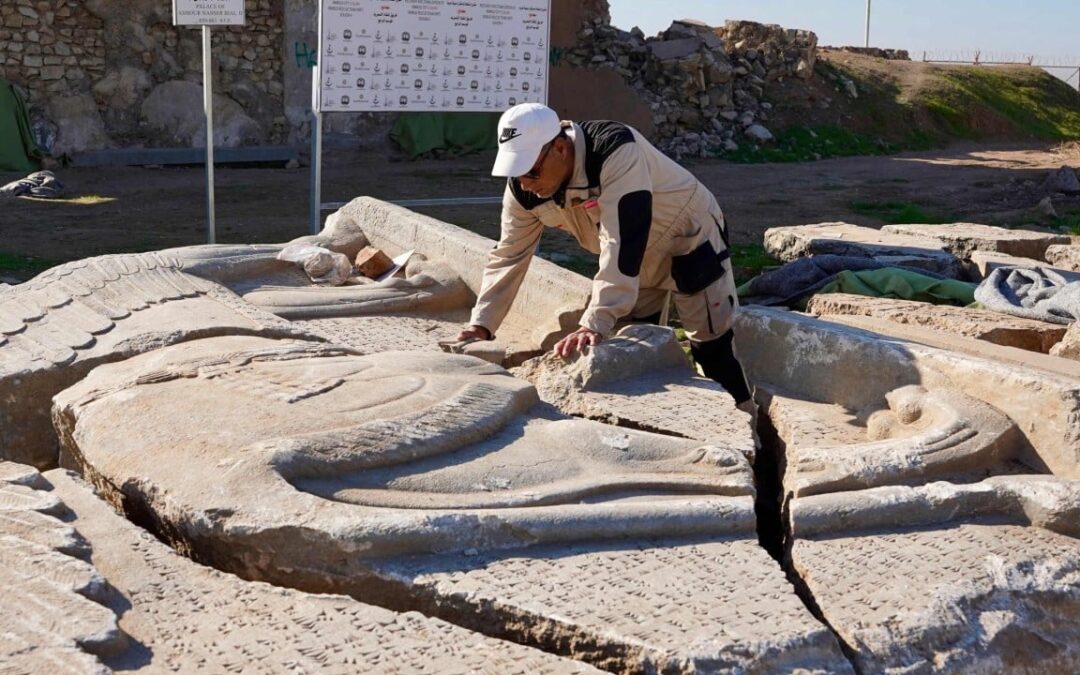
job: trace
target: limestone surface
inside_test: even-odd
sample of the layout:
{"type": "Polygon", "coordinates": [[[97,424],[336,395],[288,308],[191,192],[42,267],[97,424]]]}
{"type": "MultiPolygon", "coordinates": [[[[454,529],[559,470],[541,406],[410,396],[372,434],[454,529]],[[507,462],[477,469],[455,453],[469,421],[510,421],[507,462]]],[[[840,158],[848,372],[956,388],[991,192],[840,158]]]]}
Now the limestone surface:
{"type": "Polygon", "coordinates": [[[250,577],[289,583],[359,583],[367,560],[381,556],[657,534],[723,534],[754,520],[748,500],[734,499],[752,494],[752,476],[745,456],[732,448],[568,418],[538,401],[534,387],[497,367],[468,356],[400,351],[361,357],[343,347],[252,338],[220,338],[182,344],[100,368],[56,398],[55,419],[71,460],[112,500],[130,512],[153,513],[162,534],[184,550],[250,577]],[[155,419],[152,430],[143,431],[146,419],[155,419]]]}
{"type": "Polygon", "coordinates": [[[768,413],[787,449],[784,485],[787,494],[799,496],[887,485],[897,485],[990,470],[1018,455],[1023,447],[1022,435],[1012,421],[991,406],[956,391],[929,392],[919,385],[910,385],[885,393],[886,406],[876,409],[873,405],[856,411],[846,421],[837,415],[837,406],[807,405],[796,399],[778,395],[768,397],[768,413]],[[845,429],[840,438],[831,438],[833,429],[845,429]],[[833,412],[833,416],[823,415],[823,411],[833,412]]]}
{"type": "Polygon", "coordinates": [[[790,261],[805,256],[827,254],[866,257],[888,265],[895,265],[928,270],[953,278],[960,278],[963,274],[960,259],[951,253],[943,241],[929,237],[890,233],[840,222],[811,225],[769,228],[764,235],[764,248],[769,255],[784,261],[790,261]]]}
{"type": "Polygon", "coordinates": [[[624,328],[614,337],[568,360],[549,353],[525,363],[515,373],[534,384],[541,398],[568,414],[727,446],[740,452],[752,462],[755,455],[755,440],[749,415],[737,409],[731,396],[712,380],[697,375],[688,365],[687,357],[670,329],[643,325],[632,325],[624,328]]]}
{"type": "Polygon", "coordinates": [[[105,664],[119,671],[173,672],[350,673],[406,674],[411,673],[537,673],[552,674],[597,672],[589,666],[491,638],[412,612],[394,612],[335,595],[313,595],[257,582],[251,582],[195,564],[112,511],[85,483],[65,471],[50,471],[48,481],[76,515],[72,524],[91,542],[93,566],[110,581],[118,596],[112,603],[120,615],[119,626],[132,639],[127,649],[105,659],[105,664]]]}
{"type": "Polygon", "coordinates": [[[1065,327],[1057,324],[1005,315],[997,312],[885,298],[836,293],[814,295],[807,304],[806,312],[815,316],[830,315],[860,315],[874,317],[902,324],[974,338],[1005,346],[1046,353],[1065,335],[1065,327]]]}
{"type": "Polygon", "coordinates": [[[24,284],[0,289],[0,459],[16,460],[39,467],[56,467],[58,445],[48,417],[51,396],[77,381],[98,364],[115,361],[167,345],[201,337],[236,334],[294,337],[306,337],[301,329],[247,304],[224,288],[180,271],[181,262],[173,256],[155,253],[98,257],[54,267],[24,284]]]}
{"type": "Polygon", "coordinates": [[[56,517],[66,514],[65,506],[55,496],[21,483],[20,476],[35,475],[34,484],[43,484],[40,475],[27,466],[0,461],[0,556],[0,588],[8,601],[0,619],[0,669],[14,673],[54,672],[93,673],[109,672],[98,658],[118,653],[127,646],[126,635],[118,628],[115,613],[104,605],[108,597],[108,588],[102,575],[87,562],[72,556],[86,557],[89,548],[81,535],[56,517]],[[20,482],[8,482],[13,477],[20,482]]]}
{"type": "Polygon", "coordinates": [[[349,673],[596,673],[588,666],[487,637],[416,613],[396,613],[340,596],[319,596],[245,580],[194,564],[114,512],[84,482],[68,472],[54,469],[46,478],[24,465],[0,463],[4,476],[34,474],[37,489],[0,480],[0,586],[10,601],[0,620],[0,666],[5,673],[106,673],[116,671],[170,672],[349,673]]]}
{"type": "Polygon", "coordinates": [[[1050,355],[1075,360],[1080,360],[1080,324],[1073,322],[1068,328],[1062,340],[1050,350],[1050,355]]]}
{"type": "Polygon", "coordinates": [[[881,533],[797,538],[789,556],[825,618],[848,648],[861,672],[1075,672],[1080,666],[1080,652],[1075,634],[1080,614],[1080,546],[1075,539],[1034,527],[959,522],[933,529],[891,529],[881,533]]]}
{"type": "Polygon", "coordinates": [[[1011,229],[981,224],[959,222],[947,224],[908,224],[886,225],[881,228],[881,232],[937,239],[944,243],[949,251],[961,258],[969,258],[974,251],[985,251],[996,252],[1023,258],[1042,259],[1048,247],[1054,245],[1069,244],[1070,238],[1066,235],[1060,235],[1024,230],[1011,229]]]}
{"type": "Polygon", "coordinates": [[[992,406],[1015,422],[1025,440],[1019,458],[1030,467],[1070,478],[1080,478],[1080,363],[942,333],[931,334],[899,324],[868,317],[830,317],[827,322],[791,312],[761,308],[743,308],[737,316],[735,328],[740,338],[740,356],[750,379],[757,385],[799,399],[837,405],[849,411],[887,407],[886,394],[907,385],[918,385],[930,392],[958,391],[992,406]]]}
{"type": "Polygon", "coordinates": [[[853,673],[831,633],[805,609],[780,569],[749,532],[739,536],[703,541],[635,540],[617,544],[539,547],[520,553],[430,557],[402,560],[385,566],[383,573],[412,586],[421,602],[438,614],[466,624],[481,622],[495,625],[500,635],[553,649],[569,649],[571,654],[612,672],[702,673],[743,672],[853,673]]]}
{"type": "Polygon", "coordinates": [[[1045,253],[1045,260],[1055,267],[1075,272],[1080,272],[1080,246],[1064,243],[1048,247],[1045,253]]]}

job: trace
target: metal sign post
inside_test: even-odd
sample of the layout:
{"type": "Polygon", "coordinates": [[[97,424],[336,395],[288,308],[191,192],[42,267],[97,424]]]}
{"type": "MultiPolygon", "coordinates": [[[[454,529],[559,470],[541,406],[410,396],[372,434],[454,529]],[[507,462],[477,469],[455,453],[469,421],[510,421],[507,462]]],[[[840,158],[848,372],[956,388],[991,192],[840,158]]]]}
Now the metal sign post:
{"type": "Polygon", "coordinates": [[[312,72],[312,111],[311,144],[311,175],[309,217],[309,230],[311,234],[319,234],[321,222],[321,163],[322,141],[322,115],[320,111],[319,100],[320,90],[317,66],[312,72]]]}
{"type": "Polygon", "coordinates": [[[208,243],[215,244],[216,236],[214,181],[213,95],[212,80],[211,25],[241,25],[245,24],[244,0],[173,0],[173,26],[201,26],[202,38],[204,109],[206,121],[206,157],[208,243]]]}
{"type": "Polygon", "coordinates": [[[208,244],[214,244],[216,240],[214,173],[213,103],[212,76],[211,37],[210,27],[203,25],[202,30],[204,108],[206,120],[206,158],[207,204],[208,244]]]}

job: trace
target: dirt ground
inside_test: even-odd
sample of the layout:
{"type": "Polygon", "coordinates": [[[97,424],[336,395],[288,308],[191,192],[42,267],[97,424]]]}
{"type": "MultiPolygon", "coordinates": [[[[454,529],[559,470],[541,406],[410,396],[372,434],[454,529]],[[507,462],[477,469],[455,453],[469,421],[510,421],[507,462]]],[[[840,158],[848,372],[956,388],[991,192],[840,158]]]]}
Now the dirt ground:
{"type": "MultiPolygon", "coordinates": [[[[757,244],[768,227],[842,220],[874,227],[883,221],[867,212],[867,206],[908,203],[949,220],[1024,224],[1043,195],[1038,188],[1050,170],[1065,164],[1080,165],[1080,157],[1066,157],[1048,146],[955,146],[950,149],[882,157],[839,158],[807,163],[743,165],[719,161],[698,161],[686,165],[717,197],[729,219],[735,244],[757,244]]],[[[67,187],[68,199],[61,201],[18,199],[0,202],[0,251],[6,258],[30,256],[54,263],[108,253],[144,251],[206,242],[205,176],[202,167],[128,168],[61,168],[57,174],[67,187]]],[[[342,202],[364,194],[387,200],[445,197],[487,197],[501,195],[502,182],[487,175],[493,155],[477,155],[449,160],[391,161],[378,157],[345,156],[341,150],[324,161],[323,202],[342,202]]],[[[216,170],[217,238],[218,243],[281,243],[308,232],[309,169],[220,167],[216,170]]],[[[498,205],[425,207],[416,210],[492,237],[498,236],[498,205]]],[[[578,248],[554,231],[541,247],[557,261],[577,253],[578,248]]],[[[8,271],[5,276],[26,279],[32,272],[8,271]]],[[[1054,202],[1059,209],[1080,206],[1059,201],[1054,202]]],[[[22,176],[0,174],[2,183],[22,176]]]]}

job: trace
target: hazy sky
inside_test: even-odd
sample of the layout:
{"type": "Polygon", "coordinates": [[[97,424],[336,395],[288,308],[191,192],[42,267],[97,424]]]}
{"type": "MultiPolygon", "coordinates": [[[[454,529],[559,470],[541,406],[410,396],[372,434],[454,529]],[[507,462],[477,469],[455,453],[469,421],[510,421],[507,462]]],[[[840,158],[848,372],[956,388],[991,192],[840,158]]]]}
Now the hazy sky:
{"type": "MultiPolygon", "coordinates": [[[[870,41],[872,46],[908,49],[913,59],[921,59],[923,50],[956,52],[982,50],[983,54],[1034,55],[1054,59],[1054,63],[1080,65],[1080,3],[1073,0],[872,0],[870,41]]],[[[866,0],[755,0],[751,2],[732,2],[725,0],[609,0],[613,24],[626,30],[637,24],[649,37],[663,30],[676,18],[696,18],[714,25],[722,24],[726,19],[740,19],[779,24],[787,28],[805,28],[817,33],[821,45],[863,45],[864,39],[866,0]]]]}

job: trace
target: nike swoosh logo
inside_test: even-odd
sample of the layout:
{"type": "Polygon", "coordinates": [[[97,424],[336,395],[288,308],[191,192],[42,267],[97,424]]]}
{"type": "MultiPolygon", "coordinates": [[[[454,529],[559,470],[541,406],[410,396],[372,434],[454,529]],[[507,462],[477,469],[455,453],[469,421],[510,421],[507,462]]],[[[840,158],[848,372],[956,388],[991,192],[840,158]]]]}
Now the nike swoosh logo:
{"type": "Polygon", "coordinates": [[[505,128],[502,132],[499,141],[500,144],[508,142],[522,135],[517,129],[513,128],[505,128]]]}

